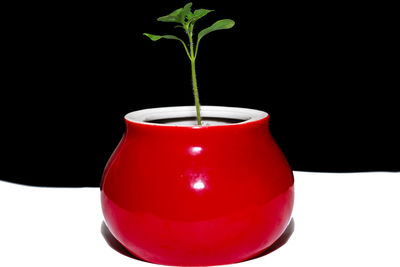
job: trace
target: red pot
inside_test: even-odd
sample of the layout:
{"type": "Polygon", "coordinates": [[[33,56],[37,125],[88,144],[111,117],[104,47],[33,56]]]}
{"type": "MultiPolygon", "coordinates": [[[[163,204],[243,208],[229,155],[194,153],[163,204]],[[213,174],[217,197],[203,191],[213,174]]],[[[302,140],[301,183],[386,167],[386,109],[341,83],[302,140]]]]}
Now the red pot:
{"type": "Polygon", "coordinates": [[[268,124],[269,115],[264,112],[250,109],[207,106],[202,106],[202,116],[206,126],[188,125],[187,117],[195,117],[194,107],[178,107],[147,109],[130,113],[125,116],[126,131],[121,141],[106,166],[101,186],[101,201],[106,224],[115,238],[135,256],[150,262],[168,265],[214,265],[234,263],[248,259],[262,252],[278,239],[288,225],[293,207],[294,193],[294,182],[291,170],[284,156],[274,141],[269,131],[268,124]]]}

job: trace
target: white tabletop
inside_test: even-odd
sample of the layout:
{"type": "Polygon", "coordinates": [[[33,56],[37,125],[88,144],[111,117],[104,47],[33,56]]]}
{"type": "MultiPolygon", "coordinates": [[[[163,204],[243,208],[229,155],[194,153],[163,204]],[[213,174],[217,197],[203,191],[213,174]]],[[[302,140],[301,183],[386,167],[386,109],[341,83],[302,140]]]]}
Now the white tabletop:
{"type": "MultiPolygon", "coordinates": [[[[295,172],[295,205],[292,223],[285,233],[287,243],[283,237],[278,244],[276,249],[261,257],[237,264],[236,266],[394,266],[400,266],[400,173],[378,172],[354,173],[323,173],[295,172]]],[[[130,266],[151,266],[151,264],[125,255],[125,251],[110,237],[104,224],[100,206],[99,188],[49,188],[25,186],[0,181],[0,266],[8,267],[17,266],[69,266],[130,266]]]]}

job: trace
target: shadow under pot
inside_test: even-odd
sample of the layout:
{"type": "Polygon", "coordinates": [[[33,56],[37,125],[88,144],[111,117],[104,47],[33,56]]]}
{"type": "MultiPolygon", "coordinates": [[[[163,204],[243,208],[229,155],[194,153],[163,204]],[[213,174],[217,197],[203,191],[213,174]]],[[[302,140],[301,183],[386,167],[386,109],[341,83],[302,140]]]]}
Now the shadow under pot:
{"type": "Polygon", "coordinates": [[[197,126],[194,107],[182,106],[148,109],[131,112],[125,116],[126,130],[119,144],[106,165],[101,184],[101,202],[105,221],[112,234],[130,253],[139,258],[153,263],[169,265],[194,266],[217,265],[235,263],[257,256],[274,243],[284,231],[291,219],[294,197],[294,182],[292,172],[284,156],[271,136],[268,124],[269,114],[258,110],[240,108],[213,106],[202,106],[203,126],[197,126]]]}

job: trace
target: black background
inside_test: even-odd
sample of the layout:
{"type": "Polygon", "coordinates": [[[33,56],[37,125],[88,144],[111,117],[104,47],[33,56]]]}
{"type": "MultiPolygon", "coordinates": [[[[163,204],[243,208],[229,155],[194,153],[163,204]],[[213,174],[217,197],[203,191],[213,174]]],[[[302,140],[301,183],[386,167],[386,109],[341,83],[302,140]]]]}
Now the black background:
{"type": "MultiPolygon", "coordinates": [[[[195,30],[207,27],[218,19],[231,18],[237,22],[234,28],[209,34],[201,42],[196,63],[201,103],[205,105],[235,106],[260,109],[270,113],[271,132],[294,170],[341,172],[354,171],[400,171],[399,149],[398,58],[397,30],[393,7],[362,2],[281,2],[265,3],[245,1],[195,1],[192,9],[204,8],[216,10],[197,22],[195,30]]],[[[1,166],[0,179],[27,184],[54,186],[98,186],[107,160],[118,143],[124,131],[123,116],[130,111],[145,108],[194,104],[190,76],[190,65],[181,44],[172,40],[151,41],[141,33],[174,34],[185,39],[182,29],[173,29],[173,24],[157,22],[156,18],[185,5],[185,1],[98,2],[54,2],[48,3],[19,3],[4,8],[2,32],[1,126],[1,166]]]]}

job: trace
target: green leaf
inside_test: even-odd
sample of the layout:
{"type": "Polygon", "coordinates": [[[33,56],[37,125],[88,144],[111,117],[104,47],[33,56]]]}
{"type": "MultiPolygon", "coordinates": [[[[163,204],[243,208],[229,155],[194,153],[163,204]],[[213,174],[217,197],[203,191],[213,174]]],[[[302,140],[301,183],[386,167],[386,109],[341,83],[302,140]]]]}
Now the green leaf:
{"type": "Polygon", "coordinates": [[[143,33],[143,35],[147,36],[149,38],[153,41],[157,41],[164,38],[164,39],[168,39],[177,40],[181,42],[184,47],[185,50],[189,58],[191,58],[191,57],[184,41],[181,39],[173,35],[156,35],[147,33],[143,33]]]}
{"type": "Polygon", "coordinates": [[[188,15],[190,16],[188,17],[192,16],[191,8],[192,4],[191,2],[187,4],[186,4],[183,9],[181,13],[180,14],[180,21],[183,25],[185,22],[185,20],[188,15]]]}
{"type": "Polygon", "coordinates": [[[199,19],[203,17],[214,10],[200,9],[196,9],[198,10],[195,10],[192,18],[190,19],[194,22],[193,23],[197,21],[199,19]]]}
{"type": "Polygon", "coordinates": [[[142,34],[148,37],[153,41],[157,41],[163,38],[166,39],[172,39],[182,41],[181,39],[173,35],[157,35],[145,33],[142,34]]]}
{"type": "Polygon", "coordinates": [[[194,16],[194,15],[190,10],[186,15],[186,17],[188,21],[189,23],[190,21],[194,16]]]}
{"type": "Polygon", "coordinates": [[[214,31],[226,29],[229,29],[233,27],[235,23],[233,20],[229,19],[224,19],[216,22],[214,24],[207,28],[200,31],[198,35],[197,42],[198,43],[202,37],[203,37],[207,34],[214,31]]]}
{"type": "Polygon", "coordinates": [[[180,13],[181,14],[183,10],[183,8],[179,8],[168,15],[164,16],[158,18],[157,21],[164,22],[170,22],[181,23],[180,13]]]}
{"type": "Polygon", "coordinates": [[[188,3],[182,8],[180,8],[174,11],[168,15],[164,16],[158,18],[157,21],[164,22],[171,22],[183,24],[185,23],[185,20],[188,15],[190,16],[192,14],[191,10],[192,2],[188,3]]]}

